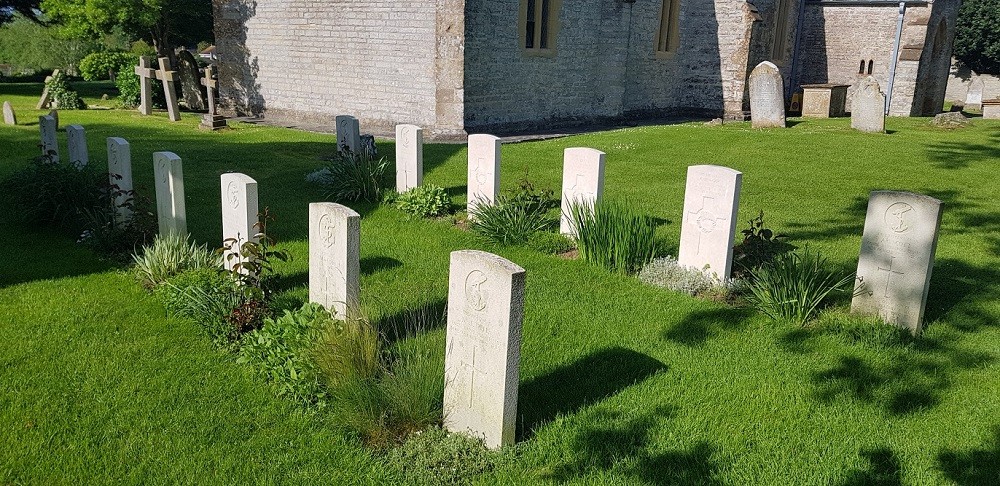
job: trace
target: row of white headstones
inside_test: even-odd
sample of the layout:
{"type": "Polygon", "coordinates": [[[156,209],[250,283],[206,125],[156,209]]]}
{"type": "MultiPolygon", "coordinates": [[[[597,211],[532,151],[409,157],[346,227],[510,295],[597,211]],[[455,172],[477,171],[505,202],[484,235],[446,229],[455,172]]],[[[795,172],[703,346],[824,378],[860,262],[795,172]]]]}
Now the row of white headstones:
{"type": "MultiPolygon", "coordinates": [[[[513,443],[518,389],[521,327],[523,318],[525,269],[501,257],[480,250],[453,251],[450,258],[444,407],[446,428],[481,437],[490,448],[513,443]]],[[[918,332],[926,300],[940,221],[940,200],[905,192],[878,191],[871,193],[858,266],[858,291],[851,308],[856,312],[880,315],[884,320],[918,332]]],[[[704,165],[688,167],[678,261],[684,265],[710,272],[722,280],[730,275],[742,173],[729,168],[704,165]]],[[[357,315],[360,290],[360,214],[341,204],[323,202],[309,205],[309,297],[341,317],[357,315]]],[[[258,182],[243,173],[221,174],[223,238],[243,242],[254,239],[258,217],[258,182]]],[[[160,232],[187,235],[182,160],[172,152],[153,153],[156,200],[160,232]]],[[[564,214],[569,202],[595,203],[603,196],[605,153],[589,148],[565,149],[562,198],[564,214]]],[[[493,202],[499,186],[500,140],[492,135],[474,135],[469,138],[468,178],[470,206],[493,202]]],[[[397,128],[397,174],[409,185],[420,182],[420,128],[409,125],[397,128]],[[412,175],[402,167],[417,171],[412,175]]],[[[114,184],[132,189],[131,153],[128,141],[115,137],[107,139],[109,172],[114,184]]],[[[238,244],[226,268],[240,259],[238,244]]],[[[564,217],[563,232],[573,233],[564,217]]]]}

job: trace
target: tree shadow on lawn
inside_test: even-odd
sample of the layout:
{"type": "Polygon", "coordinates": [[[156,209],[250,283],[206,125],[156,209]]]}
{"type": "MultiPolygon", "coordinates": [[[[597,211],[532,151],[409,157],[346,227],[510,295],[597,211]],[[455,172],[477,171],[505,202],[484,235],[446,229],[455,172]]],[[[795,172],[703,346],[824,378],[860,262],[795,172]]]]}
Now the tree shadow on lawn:
{"type": "Polygon", "coordinates": [[[960,452],[947,450],[940,453],[937,458],[940,468],[948,478],[961,485],[985,485],[990,484],[995,485],[1000,484],[1000,426],[994,426],[992,443],[982,448],[960,452]]]}
{"type": "Polygon", "coordinates": [[[742,327],[745,321],[752,313],[751,309],[745,308],[723,307],[696,311],[685,315],[680,322],[662,330],[660,334],[662,339],[693,347],[702,345],[708,340],[726,331],[734,331],[742,327]]]}
{"type": "Polygon", "coordinates": [[[530,438],[537,428],[559,416],[577,411],[588,405],[618,393],[626,388],[667,369],[666,365],[649,356],[626,348],[614,347],[600,350],[570,364],[558,368],[520,385],[518,409],[520,413],[518,436],[520,441],[530,438]]]}
{"type": "Polygon", "coordinates": [[[961,169],[966,168],[975,163],[995,163],[1000,157],[1000,132],[993,132],[986,143],[976,143],[952,141],[941,141],[931,145],[927,149],[928,155],[938,168],[951,169],[961,169]]]}
{"type": "MultiPolygon", "coordinates": [[[[376,317],[371,324],[383,335],[388,343],[395,343],[431,331],[442,328],[446,326],[446,319],[447,299],[440,299],[420,304],[391,314],[376,317]]],[[[385,309],[385,305],[376,305],[376,308],[385,309]]]]}
{"type": "Polygon", "coordinates": [[[894,486],[903,484],[901,463],[893,451],[885,447],[863,450],[860,454],[871,464],[868,468],[851,472],[847,480],[842,483],[843,486],[894,486]]]}
{"type": "Polygon", "coordinates": [[[821,221],[809,220],[802,222],[791,221],[787,223],[788,231],[783,231],[790,236],[790,243],[802,241],[828,240],[854,236],[861,238],[863,231],[869,198],[869,194],[855,196],[849,204],[840,211],[838,215],[821,221]]]}
{"type": "Polygon", "coordinates": [[[664,423],[675,416],[677,408],[671,405],[660,405],[647,412],[635,415],[615,410],[599,410],[594,412],[584,427],[576,428],[572,439],[574,454],[570,460],[553,468],[550,478],[562,482],[584,477],[599,471],[606,471],[619,478],[623,477],[627,484],[651,484],[655,485],[696,484],[714,485],[722,483],[712,477],[721,467],[715,458],[716,448],[708,442],[700,441],[688,449],[654,452],[649,449],[657,438],[664,423]]]}

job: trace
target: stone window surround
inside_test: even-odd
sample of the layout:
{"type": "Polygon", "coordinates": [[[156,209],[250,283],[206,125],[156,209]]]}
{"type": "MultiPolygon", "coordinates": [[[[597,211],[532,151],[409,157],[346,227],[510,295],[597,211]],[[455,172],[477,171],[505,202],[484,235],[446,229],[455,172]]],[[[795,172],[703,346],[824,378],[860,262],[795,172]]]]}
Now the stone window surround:
{"type": "MultiPolygon", "coordinates": [[[[547,48],[538,47],[541,43],[536,41],[536,47],[526,48],[526,36],[527,20],[528,0],[520,0],[519,19],[518,27],[519,33],[519,44],[523,55],[538,57],[555,57],[557,52],[556,41],[561,24],[560,17],[562,0],[549,0],[549,9],[547,31],[547,48]]],[[[539,39],[541,32],[541,14],[542,0],[536,0],[535,38],[539,39]]]]}
{"type": "Polygon", "coordinates": [[[663,0],[661,4],[658,29],[654,38],[654,51],[657,58],[672,58],[677,51],[680,43],[679,26],[679,14],[681,7],[681,0],[663,0]],[[669,36],[665,43],[663,36],[669,36]]]}

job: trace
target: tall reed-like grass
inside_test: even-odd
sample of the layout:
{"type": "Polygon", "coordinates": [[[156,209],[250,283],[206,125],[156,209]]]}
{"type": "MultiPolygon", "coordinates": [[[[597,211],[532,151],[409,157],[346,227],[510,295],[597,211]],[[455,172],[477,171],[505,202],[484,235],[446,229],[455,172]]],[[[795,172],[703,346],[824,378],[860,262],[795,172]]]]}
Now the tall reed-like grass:
{"type": "Polygon", "coordinates": [[[655,222],[653,218],[640,212],[634,205],[626,202],[604,199],[595,204],[575,203],[570,205],[570,214],[577,237],[577,245],[581,256],[584,260],[615,271],[632,274],[637,272],[654,258],[656,253],[655,222]]]}
{"type": "Polygon", "coordinates": [[[824,300],[833,293],[850,292],[855,275],[842,273],[828,268],[827,260],[820,253],[807,248],[800,251],[778,255],[770,265],[766,265],[751,272],[746,299],[752,306],[774,319],[788,319],[802,326],[815,316],[824,300]]]}
{"type": "Polygon", "coordinates": [[[522,199],[501,194],[496,199],[493,204],[479,204],[470,213],[470,229],[484,239],[503,245],[516,245],[525,244],[532,235],[547,228],[551,222],[546,216],[547,207],[522,199]]]}
{"type": "Polygon", "coordinates": [[[221,269],[221,259],[205,245],[200,245],[190,240],[188,235],[183,235],[171,234],[156,237],[151,245],[143,247],[141,252],[133,255],[135,278],[146,288],[151,289],[164,283],[171,277],[187,270],[203,268],[221,269]]]}

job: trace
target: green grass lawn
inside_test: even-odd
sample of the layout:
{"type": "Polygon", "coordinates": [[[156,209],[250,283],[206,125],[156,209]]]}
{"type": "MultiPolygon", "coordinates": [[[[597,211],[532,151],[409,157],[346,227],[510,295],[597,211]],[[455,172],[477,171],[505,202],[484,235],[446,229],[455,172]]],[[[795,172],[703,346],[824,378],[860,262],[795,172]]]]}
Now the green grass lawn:
{"type": "MultiPolygon", "coordinates": [[[[926,119],[888,119],[886,136],[853,132],[847,119],[791,121],[788,130],[752,130],[747,122],[709,128],[697,123],[624,129],[503,147],[502,186],[511,188],[525,175],[538,186],[559,190],[563,148],[583,145],[607,152],[606,195],[631,199],[662,222],[657,232],[676,255],[686,167],[697,164],[721,164],[744,172],[740,226],[763,209],[768,226],[789,235],[793,244],[821,250],[836,265],[852,271],[856,265],[868,194],[877,188],[928,193],[944,202],[944,215],[926,315],[929,326],[921,339],[909,345],[879,339],[878,331],[856,334],[799,328],[755,313],[646,286],[634,278],[522,248],[493,248],[445,221],[412,220],[393,208],[354,204],[362,216],[362,302],[375,318],[395,315],[420,307],[443,308],[447,294],[448,253],[473,247],[497,253],[527,268],[517,445],[502,453],[494,470],[468,480],[488,485],[567,481],[584,484],[998,484],[1000,475],[1000,122],[977,120],[973,127],[949,132],[930,127],[926,119]]],[[[0,198],[0,226],[7,250],[0,273],[0,484],[101,483],[122,480],[133,483],[386,483],[398,480],[400,472],[325,417],[279,398],[245,366],[210,344],[194,323],[172,317],[125,274],[64,235],[24,226],[8,197],[0,198]]],[[[163,112],[146,118],[131,110],[61,111],[60,125],[81,124],[87,128],[92,165],[105,164],[104,138],[117,135],[130,140],[136,189],[152,195],[152,151],[169,150],[183,158],[189,229],[198,241],[221,245],[219,174],[243,171],[259,182],[260,202],[278,217],[269,229],[294,258],[279,267],[283,301],[306,300],[308,203],[322,200],[322,191],[303,180],[336,147],[333,136],[242,124],[223,132],[199,131],[195,114],[171,124],[163,112]]],[[[36,103],[40,85],[0,85],[0,99],[13,102],[21,125],[0,127],[0,179],[24,167],[39,151],[36,103]]],[[[463,145],[430,144],[424,149],[426,181],[445,187],[459,205],[465,202],[466,153],[463,145]]],[[[107,85],[88,83],[83,91],[89,103],[111,105],[97,99],[107,85]]],[[[425,338],[443,347],[443,328],[425,338]]],[[[392,142],[384,141],[378,150],[392,155],[392,142]]]]}

